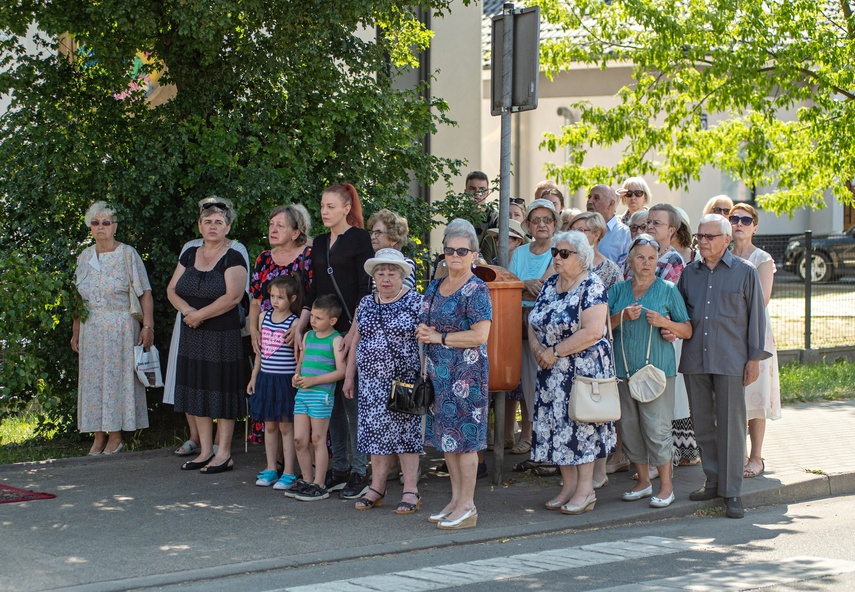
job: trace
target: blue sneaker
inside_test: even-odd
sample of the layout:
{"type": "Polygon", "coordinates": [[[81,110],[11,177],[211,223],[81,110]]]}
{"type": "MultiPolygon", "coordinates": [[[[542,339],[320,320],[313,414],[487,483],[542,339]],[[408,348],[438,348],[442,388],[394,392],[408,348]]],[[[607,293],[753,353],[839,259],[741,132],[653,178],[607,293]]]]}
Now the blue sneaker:
{"type": "Polygon", "coordinates": [[[257,478],[256,485],[258,486],[267,487],[272,485],[277,482],[278,476],[277,471],[273,470],[265,470],[257,474],[257,478]]]}
{"type": "Polygon", "coordinates": [[[290,486],[296,482],[296,476],[292,474],[283,473],[276,483],[273,485],[273,489],[278,490],[287,490],[290,486]]]}

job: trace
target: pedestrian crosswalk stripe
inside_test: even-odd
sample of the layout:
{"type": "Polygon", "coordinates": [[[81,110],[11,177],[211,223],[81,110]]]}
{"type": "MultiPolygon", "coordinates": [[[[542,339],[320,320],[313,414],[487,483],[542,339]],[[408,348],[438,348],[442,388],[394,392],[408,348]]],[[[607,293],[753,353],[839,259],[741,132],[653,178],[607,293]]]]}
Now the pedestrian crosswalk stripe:
{"type": "Polygon", "coordinates": [[[507,579],[540,573],[566,570],[647,557],[659,556],[693,550],[709,549],[711,545],[696,541],[647,536],[623,541],[600,543],[547,551],[429,567],[378,575],[361,577],[283,589],[278,592],[347,592],[359,590],[390,591],[406,590],[412,592],[438,590],[464,584],[507,579]]]}
{"type": "Polygon", "coordinates": [[[731,567],[684,575],[599,589],[591,592],[645,592],[664,591],[675,592],[681,590],[726,592],[756,589],[773,586],[782,586],[787,584],[845,573],[855,572],[855,562],[813,557],[793,557],[770,563],[760,563],[737,565],[731,567]]]}

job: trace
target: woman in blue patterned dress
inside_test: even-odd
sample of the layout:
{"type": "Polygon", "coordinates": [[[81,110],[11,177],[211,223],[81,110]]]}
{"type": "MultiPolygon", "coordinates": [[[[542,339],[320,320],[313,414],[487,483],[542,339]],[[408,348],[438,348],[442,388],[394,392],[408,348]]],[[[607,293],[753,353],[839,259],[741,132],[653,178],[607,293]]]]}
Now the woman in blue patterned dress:
{"type": "Polygon", "coordinates": [[[557,274],[546,280],[529,317],[529,344],[539,366],[537,380],[533,434],[534,438],[532,461],[558,465],[563,479],[562,488],[556,497],[546,503],[546,508],[568,514],[580,514],[594,509],[596,498],[593,488],[594,460],[606,457],[615,444],[614,423],[588,423],[576,422],[568,418],[568,398],[576,375],[597,378],[615,377],[609,341],[605,337],[606,320],[608,315],[607,294],[600,278],[591,272],[593,251],[584,235],[573,230],[554,235],[552,254],[557,274]]]}
{"type": "Polygon", "coordinates": [[[449,276],[432,281],[425,294],[416,335],[426,345],[427,372],[434,385],[436,397],[433,409],[427,414],[426,441],[444,454],[452,485],[452,498],[442,511],[428,518],[441,529],[473,528],[477,522],[477,511],[474,504],[474,493],[478,462],[477,451],[485,449],[488,418],[488,364],[486,346],[492,319],[492,307],[488,287],[471,272],[478,253],[478,240],[473,226],[465,220],[457,219],[449,223],[444,240],[444,254],[449,276]]]}
{"type": "Polygon", "coordinates": [[[364,264],[364,269],[372,279],[377,289],[376,293],[363,297],[356,312],[355,347],[351,347],[343,389],[344,396],[351,400],[358,391],[357,445],[360,451],[371,455],[372,474],[369,489],[354,505],[358,511],[380,506],[386,494],[387,475],[395,462],[395,454],[400,458],[404,487],[401,501],[395,512],[399,514],[411,514],[419,509],[418,476],[419,455],[423,452],[421,417],[388,410],[386,406],[393,380],[413,381],[419,372],[419,345],[415,335],[423,297],[404,284],[414,270],[400,251],[390,248],[382,248],[364,264]],[[355,388],[357,373],[359,388],[355,388]]]}

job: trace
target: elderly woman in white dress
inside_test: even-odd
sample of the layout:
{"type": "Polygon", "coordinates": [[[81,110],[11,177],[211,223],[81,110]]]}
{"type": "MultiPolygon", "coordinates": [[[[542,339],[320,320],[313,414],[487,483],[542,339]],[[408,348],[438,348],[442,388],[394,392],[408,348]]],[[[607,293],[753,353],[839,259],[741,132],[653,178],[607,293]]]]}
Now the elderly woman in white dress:
{"type": "Polygon", "coordinates": [[[123,451],[122,431],[132,431],[149,427],[144,386],[135,376],[134,345],[152,346],[154,337],[153,304],[150,285],[143,262],[134,248],[116,240],[117,223],[114,211],[102,200],[91,205],[84,217],[95,244],[85,249],[77,259],[76,284],[86,314],[74,319],[71,347],[79,356],[78,403],[78,429],[82,432],[94,432],[95,436],[89,455],[112,454],[123,451]],[[142,310],[142,326],[130,313],[131,292],[138,297],[142,310]]]}

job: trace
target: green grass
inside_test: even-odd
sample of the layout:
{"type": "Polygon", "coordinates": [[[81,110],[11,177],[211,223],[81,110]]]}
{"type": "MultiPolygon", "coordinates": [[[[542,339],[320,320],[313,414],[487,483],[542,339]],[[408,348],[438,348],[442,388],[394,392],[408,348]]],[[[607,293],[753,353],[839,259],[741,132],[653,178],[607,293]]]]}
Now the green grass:
{"type": "Polygon", "coordinates": [[[818,363],[805,365],[797,363],[788,364],[782,367],[780,373],[781,398],[783,404],[788,404],[821,400],[835,400],[855,398],[855,362],[840,359],[829,363],[825,361],[818,363]]]}

